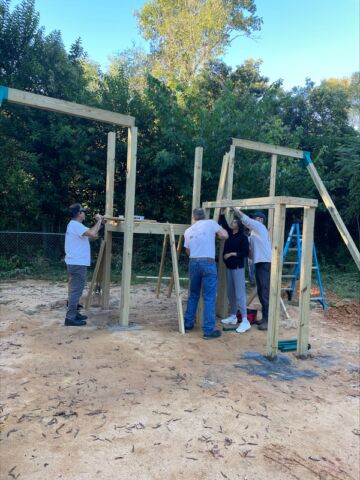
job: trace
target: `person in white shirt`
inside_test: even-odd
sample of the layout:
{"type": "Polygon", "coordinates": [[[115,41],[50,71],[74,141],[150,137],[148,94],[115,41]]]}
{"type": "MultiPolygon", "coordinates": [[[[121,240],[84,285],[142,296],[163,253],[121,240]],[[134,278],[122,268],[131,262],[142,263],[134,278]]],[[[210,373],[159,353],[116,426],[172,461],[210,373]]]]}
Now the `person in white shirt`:
{"type": "Polygon", "coordinates": [[[239,216],[244,226],[250,230],[250,252],[252,261],[255,266],[255,275],[259,300],[262,307],[262,320],[258,324],[258,328],[261,330],[267,330],[268,326],[269,293],[270,289],[270,277],[272,254],[272,248],[269,233],[265,225],[266,217],[262,212],[255,212],[252,220],[240,210],[234,208],[234,212],[239,216]]]}
{"type": "Polygon", "coordinates": [[[184,244],[186,251],[190,258],[189,264],[190,282],[190,289],[187,307],[184,320],[185,326],[185,330],[189,331],[193,329],[198,302],[200,297],[201,289],[203,290],[204,305],[203,320],[203,334],[205,339],[216,338],[221,336],[221,330],[215,330],[215,304],[217,288],[217,271],[215,261],[215,238],[227,240],[228,234],[215,220],[205,220],[205,211],[201,208],[195,208],[193,211],[193,224],[185,231],[184,236],[185,240],[184,244]]]}
{"type": "Polygon", "coordinates": [[[65,321],[65,326],[82,326],[86,324],[86,316],[79,314],[77,309],[79,301],[85,287],[87,267],[90,266],[90,249],[89,238],[96,237],[101,227],[103,219],[101,215],[95,214],[96,223],[91,229],[83,225],[86,209],[82,208],[81,204],[77,203],[70,206],[69,212],[71,219],[67,226],[65,238],[65,261],[67,268],[69,281],[68,298],[68,306],[65,321]]]}

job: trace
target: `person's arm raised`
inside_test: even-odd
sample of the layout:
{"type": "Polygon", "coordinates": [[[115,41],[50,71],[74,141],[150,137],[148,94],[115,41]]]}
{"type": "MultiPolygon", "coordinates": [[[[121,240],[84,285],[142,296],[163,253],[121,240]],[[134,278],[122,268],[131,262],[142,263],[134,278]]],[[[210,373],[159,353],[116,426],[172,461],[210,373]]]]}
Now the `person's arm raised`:
{"type": "Polygon", "coordinates": [[[258,233],[261,233],[263,229],[264,225],[256,220],[254,220],[250,218],[243,212],[239,209],[234,207],[233,209],[234,213],[241,221],[245,227],[258,233]]]}
{"type": "Polygon", "coordinates": [[[95,217],[96,221],[97,220],[96,224],[84,233],[84,236],[92,238],[96,237],[102,225],[103,218],[100,214],[96,214],[95,217]]]}

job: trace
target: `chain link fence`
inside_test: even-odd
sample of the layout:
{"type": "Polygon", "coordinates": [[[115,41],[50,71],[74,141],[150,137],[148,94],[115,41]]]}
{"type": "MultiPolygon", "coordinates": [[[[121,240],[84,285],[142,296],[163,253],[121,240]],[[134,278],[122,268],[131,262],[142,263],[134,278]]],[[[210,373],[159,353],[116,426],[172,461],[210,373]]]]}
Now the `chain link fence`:
{"type": "MultiPolygon", "coordinates": [[[[66,278],[66,267],[64,261],[64,247],[65,233],[8,231],[0,231],[0,279],[27,276],[35,278],[66,278]]],[[[139,275],[143,274],[156,275],[158,271],[161,257],[163,237],[159,235],[134,235],[133,248],[133,272],[139,275]]],[[[121,279],[123,237],[121,233],[113,232],[112,261],[112,274],[113,280],[121,279]]],[[[92,267],[95,267],[100,245],[100,238],[91,242],[91,251],[92,267]]],[[[168,274],[171,270],[171,261],[170,248],[168,244],[167,257],[165,269],[168,274]]],[[[187,267],[187,260],[183,254],[180,258],[180,270],[185,271],[187,267]]]]}

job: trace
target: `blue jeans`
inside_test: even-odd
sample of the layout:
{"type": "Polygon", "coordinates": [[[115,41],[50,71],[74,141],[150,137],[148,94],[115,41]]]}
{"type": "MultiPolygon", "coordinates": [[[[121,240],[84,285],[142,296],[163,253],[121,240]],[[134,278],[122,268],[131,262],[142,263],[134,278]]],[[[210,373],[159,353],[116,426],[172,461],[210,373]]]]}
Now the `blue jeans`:
{"type": "Polygon", "coordinates": [[[214,332],[215,322],[215,306],[217,287],[217,271],[215,263],[205,259],[203,260],[194,260],[190,259],[189,267],[190,279],[190,292],[185,317],[185,328],[192,328],[194,324],[197,307],[201,292],[201,287],[203,290],[204,307],[203,318],[203,330],[204,334],[208,334],[214,332]]]}

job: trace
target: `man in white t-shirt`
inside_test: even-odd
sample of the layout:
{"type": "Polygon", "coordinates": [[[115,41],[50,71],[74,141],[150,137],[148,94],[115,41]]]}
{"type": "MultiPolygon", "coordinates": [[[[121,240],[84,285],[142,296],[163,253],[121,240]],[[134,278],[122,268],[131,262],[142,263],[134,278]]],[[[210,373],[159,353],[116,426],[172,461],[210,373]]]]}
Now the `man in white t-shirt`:
{"type": "Polygon", "coordinates": [[[206,220],[204,210],[196,207],[193,211],[193,224],[185,231],[184,236],[185,240],[184,244],[186,251],[190,258],[189,266],[190,280],[190,290],[186,312],[184,320],[185,324],[185,330],[191,330],[194,325],[195,317],[201,290],[203,290],[204,305],[203,320],[203,334],[206,339],[221,337],[221,330],[215,330],[215,304],[217,288],[217,271],[215,261],[215,238],[224,239],[228,239],[228,233],[218,223],[213,220],[206,220]]]}
{"type": "Polygon", "coordinates": [[[79,301],[85,287],[87,267],[90,266],[90,249],[89,238],[96,237],[101,227],[103,218],[100,214],[95,215],[96,223],[91,229],[83,225],[86,210],[78,203],[70,205],[70,211],[71,221],[68,223],[65,238],[65,261],[67,268],[69,280],[68,299],[68,306],[65,321],[65,326],[82,326],[86,324],[87,317],[78,313],[77,309],[79,301]]]}
{"type": "Polygon", "coordinates": [[[255,275],[259,300],[262,307],[262,318],[261,322],[257,322],[259,330],[267,330],[268,326],[269,293],[270,289],[270,277],[272,254],[272,248],[269,233],[265,225],[266,217],[262,212],[256,212],[252,215],[253,219],[250,218],[238,209],[234,209],[234,211],[240,218],[244,226],[250,230],[250,253],[252,261],[255,266],[255,275]]]}

